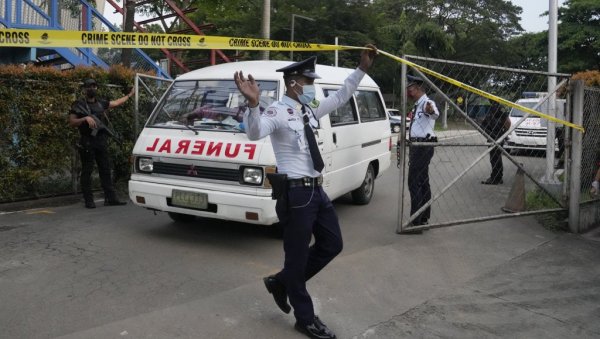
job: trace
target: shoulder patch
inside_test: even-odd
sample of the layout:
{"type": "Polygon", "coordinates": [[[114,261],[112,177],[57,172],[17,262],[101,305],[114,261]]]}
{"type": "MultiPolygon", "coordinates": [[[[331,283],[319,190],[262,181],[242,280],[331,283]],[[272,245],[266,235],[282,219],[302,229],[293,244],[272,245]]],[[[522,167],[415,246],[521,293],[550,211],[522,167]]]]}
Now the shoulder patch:
{"type": "Polygon", "coordinates": [[[313,99],[308,105],[312,108],[318,108],[320,104],[319,100],[315,99],[313,99]]]}
{"type": "Polygon", "coordinates": [[[277,114],[277,110],[274,108],[271,107],[264,111],[263,115],[269,117],[275,117],[277,114]]]}

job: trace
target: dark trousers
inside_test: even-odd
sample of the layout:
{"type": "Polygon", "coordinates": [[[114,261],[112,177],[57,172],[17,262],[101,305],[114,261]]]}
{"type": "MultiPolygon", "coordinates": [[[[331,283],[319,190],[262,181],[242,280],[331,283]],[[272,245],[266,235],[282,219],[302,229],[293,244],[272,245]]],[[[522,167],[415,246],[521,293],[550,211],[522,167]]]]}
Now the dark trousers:
{"type": "Polygon", "coordinates": [[[92,184],[91,177],[94,167],[94,162],[97,164],[99,176],[106,200],[116,200],[116,193],[112,182],[109,157],[106,140],[98,139],[99,140],[92,139],[93,137],[82,138],[80,142],[80,157],[82,166],[81,170],[80,183],[84,199],[87,201],[93,201],[92,184]]]}
{"type": "Polygon", "coordinates": [[[488,156],[490,156],[491,172],[490,179],[497,182],[503,179],[503,169],[502,154],[502,150],[498,147],[492,146],[493,148],[488,156]]]}
{"type": "Polygon", "coordinates": [[[283,228],[283,240],[285,255],[284,267],[275,277],[285,285],[289,300],[294,309],[294,314],[298,322],[303,325],[312,324],[314,317],[314,311],[311,298],[306,288],[306,282],[315,275],[342,251],[343,243],[337,215],[330,200],[321,187],[297,187],[288,189],[287,202],[285,198],[277,200],[276,211],[283,228]],[[314,244],[309,246],[313,235],[315,239],[314,244]]]}
{"type": "MultiPolygon", "coordinates": [[[[410,148],[409,159],[409,165],[408,182],[411,199],[411,216],[431,199],[431,192],[429,180],[429,165],[434,153],[434,148],[430,146],[413,146],[410,148]]],[[[430,206],[417,217],[413,220],[413,224],[420,224],[428,221],[430,217],[430,206]]]]}

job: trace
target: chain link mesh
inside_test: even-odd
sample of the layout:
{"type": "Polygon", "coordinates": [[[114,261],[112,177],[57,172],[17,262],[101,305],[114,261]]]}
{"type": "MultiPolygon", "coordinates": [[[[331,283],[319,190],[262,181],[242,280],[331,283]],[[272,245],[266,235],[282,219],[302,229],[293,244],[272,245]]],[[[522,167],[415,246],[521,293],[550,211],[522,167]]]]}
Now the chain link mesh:
{"type": "MultiPolygon", "coordinates": [[[[434,148],[434,154],[429,167],[429,183],[432,201],[419,201],[419,188],[411,187],[410,181],[417,176],[414,172],[427,170],[413,167],[413,175],[409,173],[410,153],[427,143],[410,142],[406,152],[406,172],[404,186],[404,215],[401,221],[404,226],[420,225],[423,220],[431,226],[439,224],[455,223],[496,218],[510,212],[526,212],[560,208],[565,186],[561,185],[564,175],[560,159],[548,169],[545,153],[547,121],[536,116],[523,117],[527,113],[498,104],[484,97],[467,91],[447,82],[431,77],[427,77],[436,87],[425,86],[427,94],[436,104],[441,114],[435,123],[435,133],[439,142],[428,144],[434,148]],[[431,208],[429,217],[418,216],[429,202],[431,208]],[[493,147],[495,139],[502,148],[493,147]],[[509,124],[512,131],[505,137],[509,124]],[[523,170],[519,172],[517,164],[521,165],[523,170]]],[[[543,72],[529,71],[409,56],[407,59],[417,64],[471,86],[512,102],[531,96],[531,102],[518,102],[531,108],[540,103],[540,97],[547,96],[548,74],[543,72]]],[[[564,113],[566,90],[557,90],[557,106],[562,105],[559,112],[564,113]]],[[[557,160],[563,157],[558,140],[555,140],[557,160]]],[[[548,114],[547,101],[540,104],[538,111],[548,114]]],[[[569,76],[557,75],[557,83],[569,76]]],[[[418,71],[408,71],[413,75],[425,76],[418,71]]],[[[558,132],[563,147],[563,133],[558,132]]],[[[407,112],[411,111],[412,106],[408,106],[407,112]]],[[[413,124],[417,123],[413,117],[413,124]]]]}
{"type": "Polygon", "coordinates": [[[588,87],[584,88],[584,100],[583,123],[585,130],[583,137],[582,144],[581,183],[581,202],[600,199],[598,192],[592,192],[592,183],[600,170],[600,89],[588,87]]]}

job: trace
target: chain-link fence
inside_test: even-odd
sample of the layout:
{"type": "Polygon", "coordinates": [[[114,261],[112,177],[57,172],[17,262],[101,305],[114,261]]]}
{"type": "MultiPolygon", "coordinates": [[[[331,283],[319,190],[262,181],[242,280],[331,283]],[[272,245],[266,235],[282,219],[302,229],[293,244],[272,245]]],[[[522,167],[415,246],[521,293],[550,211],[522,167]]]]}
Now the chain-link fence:
{"type": "MultiPolygon", "coordinates": [[[[547,120],[516,109],[496,104],[490,97],[474,93],[457,84],[426,76],[415,68],[407,72],[423,79],[423,87],[440,111],[433,133],[438,139],[420,135],[427,127],[417,125],[426,120],[412,114],[426,110],[418,105],[405,108],[405,113],[411,121],[406,133],[402,133],[398,146],[399,163],[403,183],[399,216],[399,231],[463,223],[564,209],[565,186],[564,155],[564,127],[558,126],[556,136],[547,147],[547,120]],[[424,151],[433,154],[429,163],[420,154],[424,151]],[[546,148],[554,150],[547,160],[546,148]]],[[[569,115],[566,85],[569,74],[555,74],[408,56],[410,61],[492,95],[564,119],[569,115]],[[559,83],[555,92],[548,93],[548,76],[555,76],[559,83]]]]}
{"type": "Polygon", "coordinates": [[[583,118],[583,125],[585,129],[585,133],[582,140],[581,182],[581,202],[585,202],[598,199],[598,193],[591,191],[592,183],[596,178],[597,173],[600,168],[600,89],[596,88],[586,87],[584,89],[583,118]]]}

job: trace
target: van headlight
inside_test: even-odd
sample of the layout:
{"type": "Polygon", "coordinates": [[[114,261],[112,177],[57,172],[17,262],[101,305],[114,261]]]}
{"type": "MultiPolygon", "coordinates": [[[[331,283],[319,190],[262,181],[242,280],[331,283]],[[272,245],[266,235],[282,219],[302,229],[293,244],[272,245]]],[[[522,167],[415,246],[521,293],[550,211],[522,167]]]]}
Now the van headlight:
{"type": "Polygon", "coordinates": [[[258,185],[256,186],[262,185],[263,181],[263,169],[259,167],[241,167],[241,178],[240,183],[250,185],[258,185]]]}
{"type": "Polygon", "coordinates": [[[153,158],[139,157],[137,159],[137,169],[139,172],[148,173],[152,173],[153,171],[153,158]]]}

